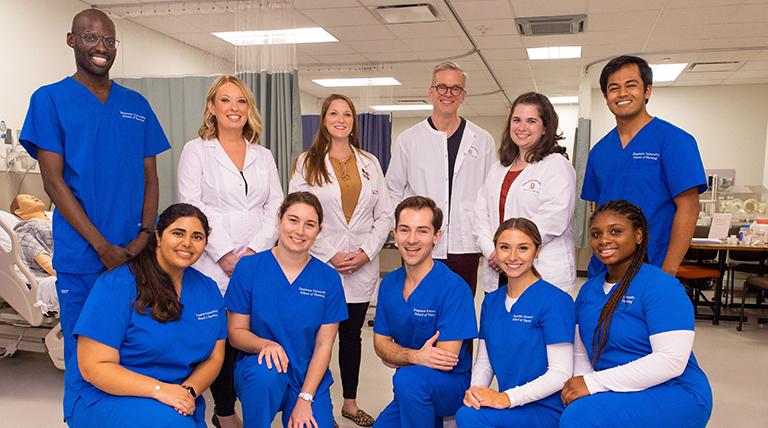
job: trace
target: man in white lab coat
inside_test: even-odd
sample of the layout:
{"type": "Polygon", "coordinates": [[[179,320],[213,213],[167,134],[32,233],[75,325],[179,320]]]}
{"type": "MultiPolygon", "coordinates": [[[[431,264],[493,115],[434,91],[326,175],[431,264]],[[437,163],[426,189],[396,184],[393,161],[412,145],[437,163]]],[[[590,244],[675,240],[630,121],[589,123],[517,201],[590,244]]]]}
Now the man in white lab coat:
{"type": "Polygon", "coordinates": [[[483,184],[488,170],[496,159],[494,141],[490,134],[475,124],[457,115],[466,95],[466,73],[454,62],[444,62],[434,68],[428,96],[433,105],[432,115],[400,134],[397,138],[386,177],[388,186],[394,206],[407,197],[417,195],[426,196],[434,200],[439,208],[449,215],[444,216],[442,228],[444,237],[433,249],[433,258],[442,261],[469,284],[474,294],[476,288],[478,264],[481,255],[472,234],[473,208],[479,190],[483,184]]]}

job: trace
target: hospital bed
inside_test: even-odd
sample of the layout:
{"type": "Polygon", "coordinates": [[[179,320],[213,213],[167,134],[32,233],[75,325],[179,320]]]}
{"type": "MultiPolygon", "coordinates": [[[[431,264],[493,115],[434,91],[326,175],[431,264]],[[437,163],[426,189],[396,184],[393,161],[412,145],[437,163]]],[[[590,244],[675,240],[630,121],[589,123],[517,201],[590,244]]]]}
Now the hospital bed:
{"type": "Polygon", "coordinates": [[[56,367],[64,370],[63,339],[58,318],[44,313],[39,306],[38,293],[42,283],[54,282],[55,278],[50,278],[51,282],[34,276],[21,260],[18,238],[12,227],[20,220],[10,213],[0,210],[0,357],[12,356],[17,350],[40,352],[47,352],[56,367]]]}

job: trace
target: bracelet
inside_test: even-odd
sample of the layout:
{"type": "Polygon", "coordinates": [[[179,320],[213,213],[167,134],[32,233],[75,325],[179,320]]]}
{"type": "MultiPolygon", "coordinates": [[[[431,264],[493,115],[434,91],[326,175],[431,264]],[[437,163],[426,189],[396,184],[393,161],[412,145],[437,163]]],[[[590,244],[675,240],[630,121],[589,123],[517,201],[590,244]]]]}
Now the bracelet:
{"type": "Polygon", "coordinates": [[[195,390],[192,386],[186,385],[181,385],[182,387],[188,391],[193,398],[197,398],[197,394],[195,390]]]}

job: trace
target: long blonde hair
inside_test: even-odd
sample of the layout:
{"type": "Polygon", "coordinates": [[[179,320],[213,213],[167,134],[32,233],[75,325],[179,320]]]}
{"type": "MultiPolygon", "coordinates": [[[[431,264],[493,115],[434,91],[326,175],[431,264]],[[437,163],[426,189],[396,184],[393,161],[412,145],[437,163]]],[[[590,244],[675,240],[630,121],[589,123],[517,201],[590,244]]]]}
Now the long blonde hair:
{"type": "Polygon", "coordinates": [[[257,143],[263,131],[262,119],[255,102],[255,97],[251,91],[240,78],[230,75],[222,75],[214,81],[210,88],[206,97],[202,119],[202,123],[198,131],[200,138],[207,140],[218,137],[218,131],[215,116],[209,111],[209,104],[213,103],[217,92],[221,86],[227,83],[231,83],[237,86],[243,94],[249,107],[247,121],[243,129],[243,137],[250,143],[257,143]]]}

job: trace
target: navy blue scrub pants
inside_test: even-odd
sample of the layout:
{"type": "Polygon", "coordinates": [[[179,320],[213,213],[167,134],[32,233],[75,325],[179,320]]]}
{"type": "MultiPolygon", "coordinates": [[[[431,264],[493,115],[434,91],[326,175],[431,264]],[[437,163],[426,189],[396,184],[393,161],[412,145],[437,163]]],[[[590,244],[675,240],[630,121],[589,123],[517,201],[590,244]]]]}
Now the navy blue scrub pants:
{"type": "Polygon", "coordinates": [[[496,409],[484,407],[478,410],[471,407],[464,406],[456,413],[456,423],[459,428],[477,428],[486,427],[499,428],[516,427],[539,428],[558,428],[560,413],[548,407],[535,403],[531,403],[526,405],[507,409],[496,409]]]}
{"type": "MultiPolygon", "coordinates": [[[[272,421],[278,412],[282,412],[282,424],[287,427],[290,416],[297,401],[300,391],[289,385],[287,373],[278,373],[275,367],[268,369],[266,363],[258,364],[258,355],[250,355],[238,361],[235,367],[235,389],[243,407],[243,419],[245,428],[260,428],[269,427],[272,421]]],[[[334,424],[330,392],[326,390],[315,395],[312,405],[313,416],[320,428],[333,428],[334,424]]]]}
{"type": "Polygon", "coordinates": [[[637,392],[603,392],[579,398],[566,407],[560,419],[560,428],[607,428],[611,427],[632,428],[704,428],[710,417],[712,406],[701,405],[693,394],[687,391],[680,385],[673,386],[662,384],[637,392]]]}
{"type": "Polygon", "coordinates": [[[457,374],[445,372],[421,366],[406,366],[398,369],[393,377],[394,400],[384,409],[375,422],[374,427],[379,428],[409,428],[442,427],[442,417],[453,416],[462,405],[464,394],[470,383],[470,373],[457,374]]]}

